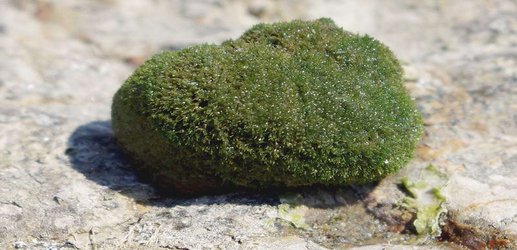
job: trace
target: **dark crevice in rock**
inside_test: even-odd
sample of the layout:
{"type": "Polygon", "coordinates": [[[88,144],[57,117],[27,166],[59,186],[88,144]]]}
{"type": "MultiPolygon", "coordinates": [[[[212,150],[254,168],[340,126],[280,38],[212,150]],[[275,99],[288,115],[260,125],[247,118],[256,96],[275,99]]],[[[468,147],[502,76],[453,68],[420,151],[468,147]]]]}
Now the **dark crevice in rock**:
{"type": "MultiPolygon", "coordinates": [[[[441,235],[436,239],[442,242],[454,244],[474,250],[493,249],[517,249],[517,235],[509,235],[493,226],[486,225],[480,226],[487,223],[466,223],[458,221],[454,213],[443,214],[441,226],[441,235]]],[[[414,235],[416,234],[413,224],[416,217],[415,212],[397,206],[384,204],[367,204],[368,211],[377,218],[385,223],[391,232],[414,235]]]]}
{"type": "Polygon", "coordinates": [[[442,227],[442,233],[439,238],[439,240],[455,243],[473,250],[492,249],[517,249],[517,235],[508,235],[494,227],[483,227],[464,223],[457,220],[453,213],[449,213],[448,218],[442,227]]]}

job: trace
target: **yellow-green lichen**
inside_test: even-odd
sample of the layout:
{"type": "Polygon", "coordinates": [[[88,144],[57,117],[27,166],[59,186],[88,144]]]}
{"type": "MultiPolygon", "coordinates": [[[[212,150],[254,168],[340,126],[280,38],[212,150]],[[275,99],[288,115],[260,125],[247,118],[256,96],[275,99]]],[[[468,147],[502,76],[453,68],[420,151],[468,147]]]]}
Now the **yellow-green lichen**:
{"type": "Polygon", "coordinates": [[[308,224],[307,225],[303,217],[306,212],[307,212],[308,208],[306,206],[302,205],[293,205],[285,203],[284,204],[280,204],[278,207],[278,217],[283,220],[288,222],[294,227],[300,229],[308,229],[310,228],[308,224]]]}
{"type": "Polygon", "coordinates": [[[439,236],[441,232],[440,221],[441,217],[446,211],[444,205],[446,198],[441,192],[441,190],[447,179],[447,175],[439,170],[434,165],[430,165],[422,171],[418,177],[405,177],[401,179],[400,183],[408,195],[402,200],[402,205],[415,213],[415,218],[413,222],[413,225],[417,234],[425,236],[430,236],[434,237],[439,236]]]}

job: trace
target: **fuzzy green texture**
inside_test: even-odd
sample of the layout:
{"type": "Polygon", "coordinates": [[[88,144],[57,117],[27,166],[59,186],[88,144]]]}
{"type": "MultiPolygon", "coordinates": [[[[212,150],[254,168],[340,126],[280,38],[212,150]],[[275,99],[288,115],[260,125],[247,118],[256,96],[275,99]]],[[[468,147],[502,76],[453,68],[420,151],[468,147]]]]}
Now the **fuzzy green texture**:
{"type": "Polygon", "coordinates": [[[398,170],[411,158],[422,131],[421,116],[403,85],[402,69],[397,59],[388,48],[373,38],[349,33],[336,26],[331,19],[320,19],[313,21],[298,21],[256,25],[235,40],[228,40],[219,45],[204,44],[157,54],[136,70],[115,95],[112,110],[113,129],[119,144],[135,162],[137,169],[163,190],[188,194],[203,193],[238,186],[256,189],[280,186],[305,186],[314,184],[335,185],[358,184],[374,181],[398,170]]]}

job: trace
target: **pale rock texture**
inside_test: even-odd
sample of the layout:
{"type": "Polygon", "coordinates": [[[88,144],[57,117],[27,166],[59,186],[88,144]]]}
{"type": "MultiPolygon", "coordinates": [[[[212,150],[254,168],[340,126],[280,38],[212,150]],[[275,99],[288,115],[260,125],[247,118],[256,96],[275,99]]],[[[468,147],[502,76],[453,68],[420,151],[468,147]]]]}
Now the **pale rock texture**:
{"type": "Polygon", "coordinates": [[[426,181],[425,168],[431,164],[448,177],[440,190],[445,199],[441,221],[442,237],[474,249],[501,246],[517,249],[517,117],[517,3],[512,0],[426,1],[323,0],[305,1],[203,0],[199,1],[79,0],[0,0],[0,249],[39,249],[317,249],[333,248],[372,249],[447,249],[456,246],[427,237],[417,237],[410,233],[415,212],[401,205],[407,193],[399,186],[403,177],[426,181]],[[217,43],[237,36],[255,22],[330,17],[347,30],[370,34],[391,47],[404,63],[408,89],[424,115],[426,131],[415,158],[403,171],[376,184],[338,188],[315,188],[276,194],[234,194],[186,199],[160,198],[151,186],[139,180],[116,146],[109,123],[111,98],[120,85],[136,67],[152,54],[164,49],[178,49],[194,43],[217,43]]]}

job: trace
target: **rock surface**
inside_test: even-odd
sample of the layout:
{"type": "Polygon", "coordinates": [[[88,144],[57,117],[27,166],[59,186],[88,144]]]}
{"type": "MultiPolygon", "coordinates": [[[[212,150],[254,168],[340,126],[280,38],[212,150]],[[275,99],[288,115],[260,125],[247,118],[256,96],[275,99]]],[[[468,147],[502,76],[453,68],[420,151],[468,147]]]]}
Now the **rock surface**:
{"type": "Polygon", "coordinates": [[[415,236],[411,233],[422,206],[408,206],[408,191],[400,185],[403,178],[435,188],[445,199],[438,214],[440,231],[438,238],[476,249],[487,247],[517,248],[517,107],[517,4],[511,0],[437,1],[335,1],[329,0],[307,1],[225,1],[213,0],[191,1],[128,1],[0,0],[0,248],[37,249],[110,249],[118,247],[132,249],[200,249],[204,248],[253,249],[314,249],[355,247],[359,249],[419,249],[445,249],[455,246],[440,243],[433,237],[415,236]],[[414,161],[403,171],[376,184],[335,189],[316,188],[273,194],[249,194],[241,193],[190,199],[160,198],[149,185],[140,181],[115,146],[109,120],[112,95],[134,68],[155,52],[165,49],[178,49],[193,43],[218,42],[238,35],[252,24],[262,21],[288,20],[294,18],[313,19],[322,16],[330,17],[347,30],[370,34],[390,46],[406,65],[407,86],[425,117],[426,131],[414,161]],[[426,171],[431,163],[443,177],[438,184],[426,171]]]}

